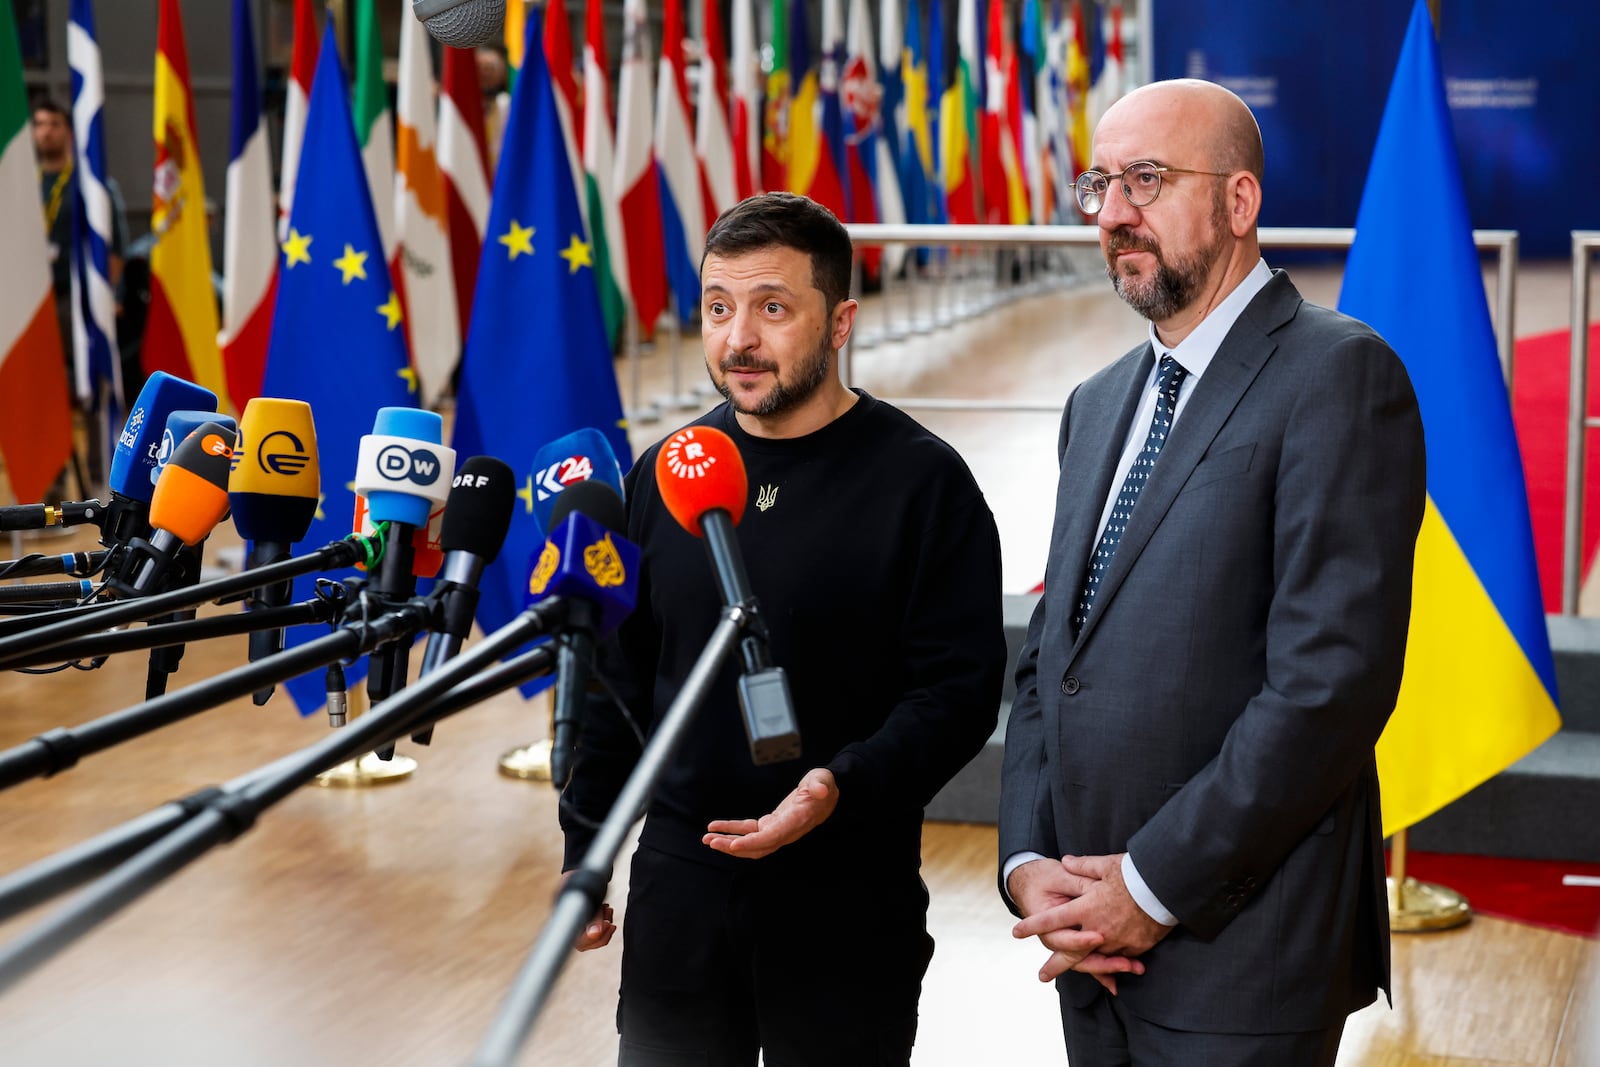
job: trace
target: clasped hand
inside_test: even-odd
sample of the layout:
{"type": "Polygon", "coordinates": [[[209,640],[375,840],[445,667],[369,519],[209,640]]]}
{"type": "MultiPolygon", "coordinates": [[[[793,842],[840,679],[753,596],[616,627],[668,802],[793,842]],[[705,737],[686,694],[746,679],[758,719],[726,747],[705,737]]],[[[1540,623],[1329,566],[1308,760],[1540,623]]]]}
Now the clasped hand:
{"type": "Polygon", "coordinates": [[[1026,917],[1013,927],[1014,938],[1036,937],[1052,952],[1038,974],[1041,982],[1049,982],[1070,969],[1088,974],[1115,996],[1117,974],[1143,974],[1146,966],[1136,957],[1152,948],[1170,929],[1151,918],[1135,903],[1122,878],[1121,854],[1105,856],[1065,857],[1059,862],[1039,858],[1017,867],[1006,884],[1010,897],[1026,917]]]}

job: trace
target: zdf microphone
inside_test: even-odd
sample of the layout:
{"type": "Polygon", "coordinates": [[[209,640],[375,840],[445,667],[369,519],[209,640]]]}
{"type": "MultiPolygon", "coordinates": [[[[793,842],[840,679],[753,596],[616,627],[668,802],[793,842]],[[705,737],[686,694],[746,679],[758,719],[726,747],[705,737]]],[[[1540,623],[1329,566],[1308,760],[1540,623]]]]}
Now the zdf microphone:
{"type": "Polygon", "coordinates": [[[781,667],[771,665],[763,618],[749,582],[734,528],[742,517],[748,498],[748,481],[743,461],[732,439],[712,426],[690,426],[669,437],[658,452],[655,471],[657,486],[664,505],[683,529],[704,539],[725,606],[738,606],[751,617],[740,645],[746,668],[739,680],[739,697],[752,756],[757,765],[799,757],[801,744],[787,678],[781,667]]]}
{"type": "Polygon", "coordinates": [[[228,472],[236,440],[234,432],[219,423],[206,423],[191,433],[175,450],[153,493],[149,518],[154,531],[148,543],[136,540],[129,549],[144,556],[130,591],[137,596],[149,591],[183,545],[195,545],[207,537],[228,512],[228,472]]]}
{"type": "MultiPolygon", "coordinates": [[[[310,404],[297,400],[257,397],[247,403],[241,417],[240,434],[228,480],[228,494],[236,530],[248,543],[245,568],[250,570],[290,558],[291,546],[305,538],[315,517],[320,495],[320,470],[314,421],[310,404]]],[[[292,579],[260,587],[250,599],[247,610],[260,610],[287,605],[292,597],[292,579]]],[[[249,661],[255,662],[284,650],[283,629],[251,632],[249,639],[249,661]]],[[[274,688],[268,685],[253,695],[257,706],[269,700],[274,688]]]]}
{"type": "Polygon", "coordinates": [[[507,0],[412,0],[413,13],[433,38],[443,44],[460,48],[469,48],[497,43],[502,39],[507,0]]]}
{"type": "Polygon", "coordinates": [[[155,461],[155,465],[149,473],[152,490],[176,449],[192,432],[208,422],[215,423],[237,434],[237,425],[231,416],[217,413],[216,410],[175,410],[168,415],[155,461]]]}

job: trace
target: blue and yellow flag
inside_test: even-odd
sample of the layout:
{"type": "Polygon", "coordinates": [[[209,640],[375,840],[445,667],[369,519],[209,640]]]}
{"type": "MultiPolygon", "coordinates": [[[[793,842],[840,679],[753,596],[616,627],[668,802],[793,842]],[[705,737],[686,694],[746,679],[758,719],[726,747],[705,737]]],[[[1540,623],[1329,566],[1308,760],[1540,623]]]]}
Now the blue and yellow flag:
{"type": "MultiPolygon", "coordinates": [[[[321,470],[321,500],[305,544],[316,548],[351,534],[355,501],[353,486],[360,437],[371,432],[377,409],[386,406],[411,406],[417,404],[416,379],[409,365],[398,297],[392,287],[351,115],[331,19],[325,32],[310,96],[287,239],[282,242],[276,298],[261,395],[302,400],[312,405],[321,470]]],[[[325,699],[321,671],[291,681],[287,688],[303,715],[318,709],[325,699]]],[[[327,631],[302,625],[286,632],[288,648],[323,635],[327,631]]],[[[296,580],[295,601],[313,596],[315,575],[296,580]]],[[[346,675],[352,686],[364,672],[364,665],[346,675]]]]}
{"type": "MultiPolygon", "coordinates": [[[[478,622],[486,632],[506,625],[525,603],[530,564],[544,537],[534,517],[533,459],[541,445],[586,426],[604,431],[624,471],[631,465],[631,451],[597,287],[592,248],[587,242],[566,155],[551,78],[541,46],[527,47],[514,90],[500,155],[461,374],[453,446],[462,460],[478,454],[494,455],[510,464],[522,489],[504,549],[481,577],[478,622]]],[[[540,41],[540,12],[530,9],[528,31],[531,41],[540,41]]]]}
{"type": "Polygon", "coordinates": [[[1410,826],[1504,769],[1560,729],[1554,668],[1540,595],[1523,471],[1467,208],[1432,24],[1425,0],[1416,1],[1377,139],[1346,268],[1339,309],[1370,324],[1395,348],[1408,369],[1420,403],[1426,438],[1428,502],[1417,544],[1413,604],[1403,683],[1397,707],[1377,746],[1385,834],[1410,826]]]}

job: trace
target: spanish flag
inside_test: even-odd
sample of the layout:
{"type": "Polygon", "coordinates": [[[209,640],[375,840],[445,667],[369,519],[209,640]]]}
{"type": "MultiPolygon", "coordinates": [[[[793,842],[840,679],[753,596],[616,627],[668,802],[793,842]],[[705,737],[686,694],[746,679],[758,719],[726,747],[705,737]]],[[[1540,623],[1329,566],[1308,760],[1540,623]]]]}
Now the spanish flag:
{"type": "Polygon", "coordinates": [[[150,255],[151,299],[141,357],[142,370],[147,374],[162,370],[206,387],[218,396],[222,411],[230,406],[218,342],[219,325],[201,166],[189,69],[178,0],[160,0],[154,94],[155,173],[151,227],[156,239],[150,255]]]}
{"type": "MultiPolygon", "coordinates": [[[[0,206],[0,246],[5,249],[4,268],[0,270],[0,453],[14,496],[19,503],[43,502],[43,495],[70,455],[72,426],[68,384],[49,266],[48,240],[39,200],[39,182],[18,42],[14,22],[0,28],[0,206]]],[[[57,255],[70,255],[70,249],[60,248],[57,255]]]]}
{"type": "Polygon", "coordinates": [[[1412,612],[1399,702],[1377,746],[1385,835],[1413,824],[1505,769],[1560,729],[1555,674],[1538,582],[1523,471],[1471,229],[1432,24],[1425,0],[1416,1],[1380,127],[1346,268],[1339,309],[1370,324],[1393,346],[1407,367],[1420,403],[1426,437],[1428,501],[1416,549],[1412,612]]]}

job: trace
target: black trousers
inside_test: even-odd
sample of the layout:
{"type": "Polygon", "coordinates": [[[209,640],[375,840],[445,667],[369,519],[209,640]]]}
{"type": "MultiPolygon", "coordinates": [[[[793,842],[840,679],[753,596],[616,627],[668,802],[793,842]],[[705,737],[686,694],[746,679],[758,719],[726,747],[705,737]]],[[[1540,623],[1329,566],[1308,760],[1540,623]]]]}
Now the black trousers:
{"type": "Polygon", "coordinates": [[[1068,1061],[1072,1067],[1310,1067],[1334,1067],[1344,1023],[1325,1029],[1305,1032],[1261,1035],[1206,1033],[1173,1030],[1145,1020],[1126,1010],[1117,999],[1103,992],[1084,1008],[1074,1007],[1064,996],[1060,1002],[1068,1061]]]}
{"type": "Polygon", "coordinates": [[[761,1053],[767,1067],[808,1067],[819,1064],[868,1067],[908,1064],[916,1032],[918,996],[934,943],[926,931],[927,892],[915,868],[888,874],[849,864],[775,862],[782,854],[729,867],[699,864],[641,845],[634,857],[623,931],[622,988],[617,1016],[622,1067],[754,1067],[761,1053]]]}

